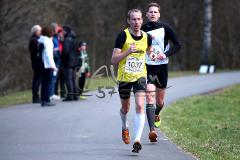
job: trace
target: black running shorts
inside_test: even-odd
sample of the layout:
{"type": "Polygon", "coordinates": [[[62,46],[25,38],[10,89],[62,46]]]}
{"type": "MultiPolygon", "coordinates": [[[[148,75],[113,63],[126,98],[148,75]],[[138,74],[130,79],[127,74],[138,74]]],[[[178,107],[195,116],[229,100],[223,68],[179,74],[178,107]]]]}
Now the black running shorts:
{"type": "Polygon", "coordinates": [[[163,64],[161,65],[146,65],[147,67],[147,83],[149,84],[153,84],[158,88],[165,88],[167,87],[168,75],[168,64],[163,64]]]}
{"type": "Polygon", "coordinates": [[[137,81],[133,82],[119,82],[118,88],[119,94],[121,99],[128,99],[130,96],[132,88],[135,95],[136,92],[144,91],[145,93],[146,89],[146,78],[139,78],[137,81]]]}

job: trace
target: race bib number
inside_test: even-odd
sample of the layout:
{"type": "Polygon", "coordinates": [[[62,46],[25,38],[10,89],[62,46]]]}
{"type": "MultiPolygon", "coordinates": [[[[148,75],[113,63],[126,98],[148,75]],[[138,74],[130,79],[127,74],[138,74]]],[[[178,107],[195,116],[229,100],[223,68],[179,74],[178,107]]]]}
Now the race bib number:
{"type": "Polygon", "coordinates": [[[144,58],[128,57],[126,61],[125,71],[129,73],[143,72],[144,70],[144,58]]]}

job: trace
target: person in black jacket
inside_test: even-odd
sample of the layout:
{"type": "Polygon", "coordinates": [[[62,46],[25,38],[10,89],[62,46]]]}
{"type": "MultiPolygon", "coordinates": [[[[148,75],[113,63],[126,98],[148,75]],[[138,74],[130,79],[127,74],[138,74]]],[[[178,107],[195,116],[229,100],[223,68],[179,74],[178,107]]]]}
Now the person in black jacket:
{"type": "Polygon", "coordinates": [[[31,30],[32,35],[29,42],[29,48],[31,59],[32,68],[33,72],[32,87],[32,102],[35,103],[39,103],[41,102],[39,94],[39,90],[41,83],[41,73],[43,65],[42,64],[42,60],[40,55],[39,54],[38,40],[41,34],[41,26],[37,25],[34,25],[31,30]]]}
{"type": "Polygon", "coordinates": [[[67,101],[78,100],[77,88],[76,87],[75,81],[76,77],[75,74],[75,70],[77,63],[77,47],[76,36],[69,26],[63,26],[64,38],[63,46],[62,59],[62,65],[64,72],[64,78],[66,83],[67,89],[67,97],[62,101],[67,101]]]}

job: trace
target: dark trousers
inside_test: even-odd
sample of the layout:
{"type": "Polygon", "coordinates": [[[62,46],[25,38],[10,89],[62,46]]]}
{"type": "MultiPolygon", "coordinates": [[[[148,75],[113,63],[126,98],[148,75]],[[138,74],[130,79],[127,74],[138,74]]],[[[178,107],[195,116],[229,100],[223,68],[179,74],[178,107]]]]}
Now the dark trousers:
{"type": "Polygon", "coordinates": [[[50,88],[52,80],[53,74],[53,70],[51,69],[43,69],[42,74],[42,81],[41,96],[41,101],[44,102],[50,102],[50,88]]]}
{"type": "Polygon", "coordinates": [[[40,100],[40,98],[39,94],[41,82],[42,76],[42,71],[41,67],[37,68],[35,68],[37,67],[33,68],[33,73],[32,88],[32,100],[33,102],[36,101],[40,100]]]}
{"type": "Polygon", "coordinates": [[[67,98],[68,98],[72,99],[78,95],[77,92],[75,80],[76,78],[74,68],[64,68],[64,73],[65,81],[67,88],[67,98]]]}
{"type": "Polygon", "coordinates": [[[56,77],[58,77],[55,88],[55,94],[58,95],[59,85],[60,82],[60,93],[61,97],[65,97],[66,95],[65,79],[64,76],[64,70],[61,66],[58,72],[58,76],[56,77]]]}
{"type": "Polygon", "coordinates": [[[53,70],[53,75],[52,82],[50,88],[50,96],[54,95],[54,94],[58,95],[57,91],[56,93],[57,88],[56,90],[58,83],[58,79],[60,67],[60,62],[61,64],[60,58],[54,58],[54,60],[55,64],[58,69],[58,72],[55,72],[55,75],[53,70]]]}
{"type": "Polygon", "coordinates": [[[84,90],[85,83],[86,79],[86,73],[81,73],[81,77],[80,75],[78,83],[79,87],[78,85],[79,91],[79,93],[81,96],[84,90]]]}

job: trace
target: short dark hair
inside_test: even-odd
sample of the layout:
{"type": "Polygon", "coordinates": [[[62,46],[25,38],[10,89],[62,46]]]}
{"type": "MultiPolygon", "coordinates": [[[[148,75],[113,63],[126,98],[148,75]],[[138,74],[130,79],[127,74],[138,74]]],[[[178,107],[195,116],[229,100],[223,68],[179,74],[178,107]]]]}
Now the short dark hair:
{"type": "Polygon", "coordinates": [[[149,10],[150,7],[157,7],[160,13],[160,5],[157,3],[152,2],[148,4],[148,6],[147,10],[149,10]]]}
{"type": "Polygon", "coordinates": [[[56,22],[52,22],[50,25],[53,32],[55,34],[57,31],[58,24],[56,22]]]}
{"type": "Polygon", "coordinates": [[[43,36],[52,37],[53,33],[52,28],[50,26],[46,26],[42,28],[42,34],[43,36]]]}
{"type": "Polygon", "coordinates": [[[142,14],[142,11],[139,9],[132,9],[130,10],[129,10],[127,15],[127,19],[130,19],[131,13],[136,12],[138,12],[142,14]]]}
{"type": "Polygon", "coordinates": [[[62,27],[65,32],[67,33],[71,32],[71,27],[69,25],[65,25],[62,27]]]}
{"type": "Polygon", "coordinates": [[[84,41],[80,41],[79,43],[79,47],[84,46],[82,45],[86,45],[88,44],[84,41]]]}

